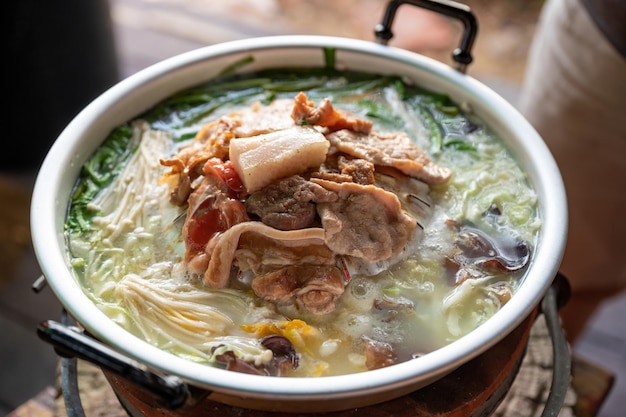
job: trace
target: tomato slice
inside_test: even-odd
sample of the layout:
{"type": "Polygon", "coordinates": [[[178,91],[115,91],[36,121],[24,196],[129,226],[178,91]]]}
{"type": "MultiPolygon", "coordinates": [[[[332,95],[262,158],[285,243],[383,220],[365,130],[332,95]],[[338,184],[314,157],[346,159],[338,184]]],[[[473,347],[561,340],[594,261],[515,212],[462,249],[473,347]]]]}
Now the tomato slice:
{"type": "Polygon", "coordinates": [[[218,158],[211,158],[204,164],[203,171],[206,176],[211,175],[221,180],[229,190],[232,198],[240,199],[240,197],[246,193],[246,191],[242,181],[230,160],[224,161],[218,158]]]}
{"type": "Polygon", "coordinates": [[[185,243],[188,251],[195,253],[203,251],[209,241],[216,233],[224,231],[227,229],[222,212],[218,209],[214,207],[214,198],[209,198],[202,202],[202,203],[187,222],[186,229],[185,243]]]}
{"type": "Polygon", "coordinates": [[[203,171],[206,179],[202,186],[194,192],[198,200],[204,198],[184,225],[185,241],[188,253],[194,254],[203,251],[210,239],[218,233],[224,232],[234,224],[248,220],[246,211],[241,201],[241,197],[246,191],[240,178],[230,161],[225,162],[218,158],[211,158],[204,164],[203,171]]]}

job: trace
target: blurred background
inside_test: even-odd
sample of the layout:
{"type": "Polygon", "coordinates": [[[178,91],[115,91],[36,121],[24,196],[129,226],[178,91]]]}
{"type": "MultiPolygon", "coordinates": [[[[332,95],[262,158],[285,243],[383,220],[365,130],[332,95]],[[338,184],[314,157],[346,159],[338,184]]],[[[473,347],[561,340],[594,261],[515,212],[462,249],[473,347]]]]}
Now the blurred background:
{"type": "MultiPolygon", "coordinates": [[[[6,415],[42,391],[53,392],[56,387],[57,358],[51,347],[38,339],[35,332],[37,324],[46,319],[59,320],[62,308],[48,287],[36,295],[30,286],[41,275],[30,242],[29,217],[30,195],[38,167],[55,138],[76,113],[97,95],[116,82],[154,63],[180,53],[204,46],[231,40],[270,35],[315,34],[374,40],[374,26],[381,21],[387,2],[382,0],[240,0],[220,1],[192,0],[61,0],[53,2],[26,0],[6,5],[3,42],[10,55],[4,66],[10,77],[5,84],[7,111],[3,112],[5,144],[14,144],[1,153],[0,184],[0,229],[4,238],[0,242],[0,415],[6,415]]],[[[543,2],[539,0],[470,0],[462,2],[472,7],[480,28],[474,48],[474,61],[467,72],[494,90],[515,106],[525,69],[528,51],[543,2]]],[[[620,417],[625,407],[626,377],[626,298],[624,294],[604,303],[573,348],[574,353],[616,373],[616,383],[600,412],[601,417],[620,417]]],[[[425,10],[404,6],[399,10],[393,29],[394,37],[389,44],[411,50],[451,64],[451,52],[458,44],[461,29],[457,23],[425,10]]]]}

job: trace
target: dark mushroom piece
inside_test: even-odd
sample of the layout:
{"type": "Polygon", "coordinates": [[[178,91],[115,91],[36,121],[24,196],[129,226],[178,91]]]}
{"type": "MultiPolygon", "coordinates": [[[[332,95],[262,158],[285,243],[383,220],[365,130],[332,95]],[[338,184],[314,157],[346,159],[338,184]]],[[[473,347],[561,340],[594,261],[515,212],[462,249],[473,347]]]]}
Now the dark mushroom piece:
{"type": "MultiPolygon", "coordinates": [[[[226,370],[256,375],[275,376],[281,376],[286,372],[289,367],[296,369],[299,365],[299,357],[291,342],[283,336],[279,335],[270,335],[260,340],[261,345],[272,352],[273,356],[270,362],[257,366],[237,357],[234,352],[229,350],[221,353],[215,356],[216,361],[226,368],[226,370]]],[[[223,346],[223,344],[212,349],[213,352],[223,346]]]]}
{"type": "Polygon", "coordinates": [[[271,335],[261,339],[261,345],[272,351],[274,355],[271,368],[275,371],[278,376],[282,375],[290,367],[295,370],[299,365],[299,357],[291,342],[286,337],[279,335],[271,335]]]}
{"type": "Polygon", "coordinates": [[[225,367],[226,370],[243,373],[257,375],[269,375],[269,373],[264,371],[241,359],[236,357],[233,351],[227,351],[215,356],[216,361],[225,367]]]}
{"type": "Polygon", "coordinates": [[[530,259],[530,245],[506,227],[498,224],[497,217],[502,214],[497,206],[493,205],[482,215],[486,221],[494,226],[492,233],[488,233],[470,222],[460,224],[451,220],[450,225],[458,230],[457,238],[455,244],[458,252],[448,259],[448,265],[456,270],[454,283],[458,284],[466,279],[483,276],[483,272],[494,271],[501,271],[507,273],[519,271],[526,267],[530,259]]]}

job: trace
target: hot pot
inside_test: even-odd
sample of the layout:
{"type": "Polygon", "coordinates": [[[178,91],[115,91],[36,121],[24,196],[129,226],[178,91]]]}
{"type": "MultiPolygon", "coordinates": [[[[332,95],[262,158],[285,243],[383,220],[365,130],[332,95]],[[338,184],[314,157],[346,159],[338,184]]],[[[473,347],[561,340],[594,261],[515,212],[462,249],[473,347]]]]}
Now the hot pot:
{"type": "Polygon", "coordinates": [[[149,67],[118,83],[93,101],[71,121],[52,146],[39,171],[32,198],[31,223],[34,247],[43,275],[64,307],[89,336],[85,336],[70,328],[46,322],[39,329],[42,338],[56,345],[58,353],[77,355],[94,361],[105,368],[142,381],[156,390],[181,399],[169,405],[176,408],[199,392],[213,400],[232,405],[261,410],[299,411],[326,411],[348,409],[377,403],[397,397],[433,383],[492,347],[510,333],[537,309],[557,274],[565,244],[567,215],[564,187],[556,164],[541,137],[514,107],[485,85],[463,72],[464,67],[471,62],[470,49],[477,29],[470,10],[459,6],[443,6],[438,2],[416,2],[462,19],[466,30],[460,47],[454,54],[460,68],[456,69],[418,54],[387,46],[386,41],[392,36],[389,28],[399,2],[391,2],[382,24],[376,29],[379,43],[345,38],[318,36],[283,36],[256,38],[213,45],[176,56],[149,67]],[[104,315],[83,292],[70,268],[63,226],[71,191],[82,165],[115,126],[133,118],[174,93],[215,77],[225,68],[247,57],[254,57],[246,71],[283,66],[324,66],[324,50],[335,49],[335,66],[343,68],[402,75],[431,90],[446,93],[456,102],[466,105],[501,137],[525,170],[537,194],[543,224],[535,253],[519,288],[510,301],[488,321],[464,337],[419,359],[359,374],[314,378],[282,378],[247,375],[196,364],[161,350],[130,334],[104,315]],[[105,354],[105,359],[94,357],[96,351],[105,354]]]}

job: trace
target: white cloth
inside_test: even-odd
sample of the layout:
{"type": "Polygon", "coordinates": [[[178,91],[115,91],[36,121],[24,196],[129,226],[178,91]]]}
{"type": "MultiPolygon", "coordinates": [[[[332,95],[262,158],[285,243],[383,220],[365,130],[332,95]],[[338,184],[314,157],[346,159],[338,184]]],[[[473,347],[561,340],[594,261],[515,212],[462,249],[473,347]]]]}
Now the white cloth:
{"type": "Polygon", "coordinates": [[[568,278],[574,290],[588,289],[603,290],[626,287],[626,59],[605,39],[579,0],[549,0],[544,7],[530,52],[527,70],[518,105],[520,110],[547,143],[557,162],[565,184],[569,209],[569,234],[561,270],[568,278]]]}

